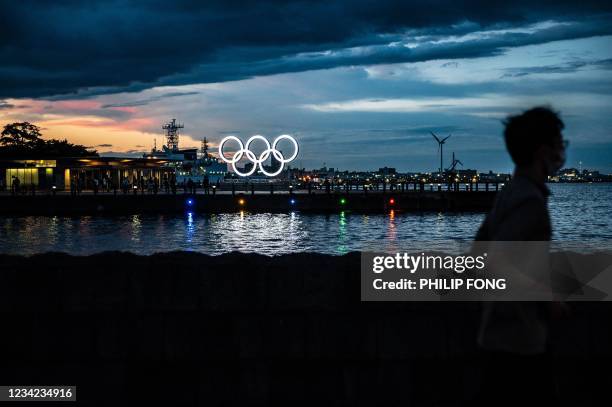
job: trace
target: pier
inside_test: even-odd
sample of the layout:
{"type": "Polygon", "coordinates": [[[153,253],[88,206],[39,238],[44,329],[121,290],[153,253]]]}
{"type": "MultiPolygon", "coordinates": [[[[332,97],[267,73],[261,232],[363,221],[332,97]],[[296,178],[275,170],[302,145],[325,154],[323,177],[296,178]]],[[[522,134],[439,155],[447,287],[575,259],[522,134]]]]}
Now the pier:
{"type": "Polygon", "coordinates": [[[0,215],[57,215],[159,213],[199,212],[204,213],[243,212],[287,212],[296,211],[318,213],[335,213],[345,211],[372,213],[427,211],[486,211],[491,207],[496,193],[503,184],[434,184],[416,183],[370,188],[345,186],[313,188],[304,187],[298,188],[288,184],[252,184],[223,184],[205,189],[181,189],[177,191],[147,191],[138,189],[72,193],[68,191],[21,191],[17,194],[8,192],[0,193],[0,215]]]}

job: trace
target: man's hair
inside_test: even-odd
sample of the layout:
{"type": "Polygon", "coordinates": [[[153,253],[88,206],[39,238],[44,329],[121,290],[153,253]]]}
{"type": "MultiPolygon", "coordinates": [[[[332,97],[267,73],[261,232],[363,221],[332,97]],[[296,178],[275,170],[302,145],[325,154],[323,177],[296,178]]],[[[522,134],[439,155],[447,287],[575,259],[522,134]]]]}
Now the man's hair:
{"type": "Polygon", "coordinates": [[[564,127],[564,123],[560,118],[558,113],[547,107],[536,107],[526,111],[521,114],[508,117],[504,122],[505,127],[504,136],[507,149],[515,164],[518,165],[527,165],[532,163],[536,149],[543,145],[553,145],[561,136],[561,131],[564,127]]]}

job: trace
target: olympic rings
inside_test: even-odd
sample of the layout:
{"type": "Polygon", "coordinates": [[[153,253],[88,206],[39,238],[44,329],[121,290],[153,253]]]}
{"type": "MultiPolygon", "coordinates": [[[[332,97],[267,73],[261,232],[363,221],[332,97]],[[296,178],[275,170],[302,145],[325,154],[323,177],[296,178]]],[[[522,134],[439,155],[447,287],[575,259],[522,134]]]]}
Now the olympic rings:
{"type": "Polygon", "coordinates": [[[285,164],[291,162],[297,157],[299,149],[297,141],[291,135],[281,135],[276,138],[271,145],[266,138],[260,135],[254,135],[248,139],[244,146],[240,139],[234,136],[228,136],[221,140],[218,149],[220,158],[225,162],[232,165],[234,172],[238,175],[244,177],[254,174],[258,165],[260,171],[265,175],[271,177],[279,175],[283,170],[285,164]],[[281,151],[276,148],[280,141],[285,139],[291,141],[294,147],[294,152],[289,158],[285,159],[281,151]],[[238,151],[234,153],[231,159],[226,158],[223,152],[223,147],[229,141],[233,141],[237,143],[239,147],[238,151]],[[277,171],[269,172],[265,169],[263,164],[271,155],[281,163],[277,171]],[[260,140],[264,142],[266,149],[257,157],[250,149],[250,144],[256,140],[260,140]],[[244,157],[254,164],[248,172],[242,172],[237,169],[236,164],[244,157]]]}

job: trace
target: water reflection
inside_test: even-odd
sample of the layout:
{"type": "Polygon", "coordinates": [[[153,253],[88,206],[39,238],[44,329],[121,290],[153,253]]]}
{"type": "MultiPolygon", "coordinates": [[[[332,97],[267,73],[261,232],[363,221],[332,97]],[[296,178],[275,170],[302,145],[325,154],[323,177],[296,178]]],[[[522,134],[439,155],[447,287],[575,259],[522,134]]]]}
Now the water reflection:
{"type": "Polygon", "coordinates": [[[141,222],[140,215],[133,215],[131,219],[131,238],[133,242],[139,243],[140,241],[141,229],[141,222]]]}
{"type": "Polygon", "coordinates": [[[385,238],[387,245],[385,249],[388,251],[395,251],[399,249],[397,246],[397,228],[395,220],[395,211],[391,209],[388,215],[388,220],[386,233],[385,238]]]}
{"type": "Polygon", "coordinates": [[[194,222],[194,216],[193,212],[187,212],[186,217],[186,236],[187,250],[193,250],[191,246],[192,246],[192,243],[195,229],[194,222]]]}
{"type": "Polygon", "coordinates": [[[50,218],[48,235],[48,241],[51,246],[57,245],[58,239],[59,233],[60,235],[59,226],[59,220],[57,216],[54,216],[50,218]]]}
{"type": "Polygon", "coordinates": [[[336,250],[338,254],[345,254],[348,250],[346,244],[347,233],[346,230],[346,215],[344,211],[341,211],[339,215],[338,228],[338,246],[336,250]]]}
{"type": "Polygon", "coordinates": [[[285,253],[299,250],[306,239],[307,233],[303,228],[299,216],[295,214],[251,214],[243,212],[238,214],[221,214],[214,217],[208,217],[209,231],[202,231],[201,236],[210,236],[207,240],[201,240],[202,245],[195,250],[207,251],[213,245],[217,251],[232,251],[272,253],[285,253]]]}

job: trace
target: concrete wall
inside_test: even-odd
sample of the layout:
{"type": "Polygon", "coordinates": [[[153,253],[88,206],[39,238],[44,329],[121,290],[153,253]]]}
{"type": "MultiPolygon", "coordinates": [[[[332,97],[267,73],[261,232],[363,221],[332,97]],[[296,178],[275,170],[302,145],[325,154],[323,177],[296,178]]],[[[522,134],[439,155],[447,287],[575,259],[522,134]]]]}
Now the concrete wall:
{"type": "MultiPolygon", "coordinates": [[[[359,297],[359,255],[355,253],[340,257],[309,254],[297,254],[272,258],[255,255],[233,254],[214,257],[192,253],[173,253],[144,257],[129,254],[107,253],[88,257],[47,254],[30,257],[0,256],[0,319],[3,325],[0,337],[0,384],[78,385],[77,400],[86,405],[310,405],[458,405],[479,390],[481,368],[475,341],[479,317],[478,303],[361,303],[359,297]]],[[[554,335],[557,380],[568,405],[588,405],[595,397],[607,395],[611,380],[610,367],[612,335],[610,303],[574,304],[572,316],[555,326],[554,335]]]]}

